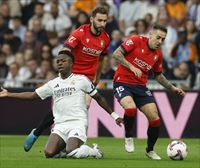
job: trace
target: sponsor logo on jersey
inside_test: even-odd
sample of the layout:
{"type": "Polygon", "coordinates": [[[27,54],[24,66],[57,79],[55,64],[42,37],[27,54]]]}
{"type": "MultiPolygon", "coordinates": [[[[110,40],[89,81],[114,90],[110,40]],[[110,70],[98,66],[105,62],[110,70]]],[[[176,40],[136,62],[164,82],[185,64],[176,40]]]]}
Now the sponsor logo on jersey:
{"type": "Polygon", "coordinates": [[[82,50],[82,52],[87,54],[95,56],[99,56],[102,52],[102,50],[98,50],[90,48],[84,46],[82,50]]]}
{"type": "Polygon", "coordinates": [[[56,90],[54,90],[55,99],[56,98],[58,98],[71,95],[76,91],[75,87],[66,87],[68,88],[63,88],[56,90]]]}
{"type": "Polygon", "coordinates": [[[143,69],[148,70],[149,70],[153,67],[152,66],[148,64],[142,60],[141,60],[136,57],[134,60],[134,63],[143,69]]]}

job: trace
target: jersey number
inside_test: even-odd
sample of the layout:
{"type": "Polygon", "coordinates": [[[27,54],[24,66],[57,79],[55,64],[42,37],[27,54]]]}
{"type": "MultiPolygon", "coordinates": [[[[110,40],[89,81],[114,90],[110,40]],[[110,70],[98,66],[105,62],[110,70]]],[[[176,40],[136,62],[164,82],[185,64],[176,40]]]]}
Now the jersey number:
{"type": "Polygon", "coordinates": [[[120,86],[116,88],[117,93],[120,94],[120,92],[124,91],[124,87],[122,86],[120,86]]]}

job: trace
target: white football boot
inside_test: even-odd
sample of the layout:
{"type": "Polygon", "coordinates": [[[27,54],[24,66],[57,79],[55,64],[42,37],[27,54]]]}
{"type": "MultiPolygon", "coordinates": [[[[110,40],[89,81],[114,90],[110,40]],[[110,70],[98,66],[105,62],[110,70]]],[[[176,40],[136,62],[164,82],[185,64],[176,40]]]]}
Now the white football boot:
{"type": "Polygon", "coordinates": [[[146,152],[146,156],[153,160],[161,160],[161,157],[154,151],[148,151],[150,152],[146,152]]]}
{"type": "Polygon", "coordinates": [[[99,144],[95,144],[94,142],[93,147],[93,148],[96,152],[96,156],[93,157],[97,159],[102,159],[103,157],[103,153],[100,149],[98,145],[99,144]]]}
{"type": "Polygon", "coordinates": [[[134,142],[132,137],[128,137],[130,138],[125,138],[125,150],[130,153],[134,152],[135,148],[134,147],[134,142]]]}

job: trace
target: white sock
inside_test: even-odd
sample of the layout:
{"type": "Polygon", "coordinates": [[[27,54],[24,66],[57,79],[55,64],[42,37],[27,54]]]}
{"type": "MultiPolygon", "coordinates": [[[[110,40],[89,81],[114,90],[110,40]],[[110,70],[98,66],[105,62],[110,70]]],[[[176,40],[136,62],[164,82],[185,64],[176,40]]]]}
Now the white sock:
{"type": "Polygon", "coordinates": [[[97,151],[94,149],[86,145],[83,145],[79,148],[78,148],[67,154],[67,157],[82,158],[92,157],[91,156],[93,157],[97,155],[97,151]]]}

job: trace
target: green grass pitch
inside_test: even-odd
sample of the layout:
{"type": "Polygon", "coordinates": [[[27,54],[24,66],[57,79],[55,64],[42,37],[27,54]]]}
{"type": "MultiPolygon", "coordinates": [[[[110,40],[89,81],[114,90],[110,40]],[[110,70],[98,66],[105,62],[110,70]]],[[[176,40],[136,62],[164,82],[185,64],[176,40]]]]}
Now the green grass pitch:
{"type": "Polygon", "coordinates": [[[146,141],[147,140],[135,139],[135,149],[136,149],[134,153],[129,153],[125,152],[124,147],[124,139],[106,138],[94,138],[88,139],[87,145],[91,145],[93,143],[98,143],[104,153],[104,159],[98,160],[92,158],[82,159],[45,159],[43,152],[44,146],[47,140],[47,136],[41,136],[34,146],[30,152],[24,152],[23,147],[23,143],[26,136],[0,136],[0,168],[200,168],[200,139],[182,139],[187,144],[189,151],[188,157],[183,161],[173,161],[168,158],[166,154],[166,147],[170,141],[170,139],[159,139],[156,145],[155,149],[162,158],[162,161],[155,161],[149,160],[144,154],[144,152],[146,141]]]}

